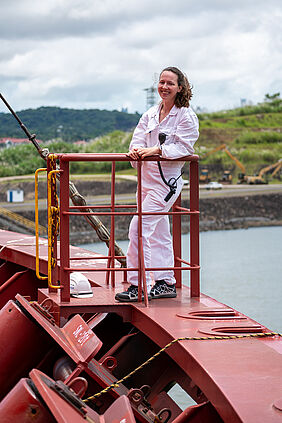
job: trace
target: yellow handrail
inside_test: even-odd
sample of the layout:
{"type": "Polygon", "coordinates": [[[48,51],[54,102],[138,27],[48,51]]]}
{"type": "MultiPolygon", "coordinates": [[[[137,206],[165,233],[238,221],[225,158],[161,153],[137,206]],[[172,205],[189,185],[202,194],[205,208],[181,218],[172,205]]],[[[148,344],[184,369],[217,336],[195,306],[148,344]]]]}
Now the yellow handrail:
{"type": "Polygon", "coordinates": [[[39,225],[38,220],[39,222],[38,215],[38,176],[39,172],[47,171],[47,168],[41,168],[36,170],[35,175],[35,227],[36,247],[36,275],[38,279],[42,280],[46,280],[49,278],[46,276],[41,276],[39,272],[39,233],[38,229],[39,225]]]}

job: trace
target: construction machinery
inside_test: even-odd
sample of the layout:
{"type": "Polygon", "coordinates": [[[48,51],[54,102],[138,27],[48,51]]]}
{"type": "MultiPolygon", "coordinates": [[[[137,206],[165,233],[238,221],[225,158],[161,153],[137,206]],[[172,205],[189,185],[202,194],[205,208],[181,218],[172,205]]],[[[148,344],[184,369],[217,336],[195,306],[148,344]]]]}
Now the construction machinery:
{"type": "Polygon", "coordinates": [[[282,159],[279,159],[277,162],[271,165],[269,165],[261,169],[259,173],[259,176],[262,177],[267,174],[270,173],[271,177],[278,177],[280,176],[280,172],[282,169],[282,159]]]}
{"type": "Polygon", "coordinates": [[[251,185],[263,184],[267,184],[268,183],[265,179],[258,175],[248,176],[243,174],[239,174],[238,177],[238,184],[242,184],[245,183],[251,185]]]}
{"type": "MultiPolygon", "coordinates": [[[[227,144],[221,144],[208,152],[199,158],[203,159],[219,151],[223,151],[234,161],[235,161],[236,165],[241,169],[242,173],[240,173],[241,177],[245,177],[245,168],[243,164],[233,155],[231,153],[228,149],[226,145],[227,144]]],[[[225,170],[219,182],[232,184],[232,175],[230,170],[225,170]]],[[[205,181],[201,181],[201,174],[200,176],[200,182],[208,182],[207,178],[205,181]]],[[[208,169],[203,169],[201,173],[205,170],[207,171],[207,176],[208,174],[208,169]]]]}
{"type": "MultiPolygon", "coordinates": [[[[204,159],[210,155],[219,151],[223,151],[234,161],[241,171],[238,175],[238,183],[241,184],[245,183],[250,185],[261,184],[267,184],[268,182],[265,178],[266,174],[271,173],[271,177],[277,177],[282,169],[282,159],[280,159],[275,163],[264,167],[259,171],[258,175],[254,175],[250,176],[246,174],[245,166],[230,152],[225,144],[221,144],[199,158],[204,159]]],[[[225,170],[219,182],[226,183],[232,183],[232,175],[230,170],[225,170]]],[[[200,181],[205,183],[209,182],[208,169],[204,168],[201,172],[200,177],[200,181]]]]}
{"type": "Polygon", "coordinates": [[[253,185],[256,184],[268,184],[268,180],[264,177],[269,173],[271,173],[271,177],[275,177],[275,176],[279,175],[280,172],[279,172],[282,168],[282,159],[280,159],[275,163],[264,167],[259,171],[258,175],[250,176],[238,174],[239,178],[238,183],[245,183],[253,185]]]}
{"type": "Polygon", "coordinates": [[[206,168],[204,168],[200,170],[199,181],[200,185],[202,183],[208,183],[210,180],[208,170],[208,168],[204,167],[206,168]]]}

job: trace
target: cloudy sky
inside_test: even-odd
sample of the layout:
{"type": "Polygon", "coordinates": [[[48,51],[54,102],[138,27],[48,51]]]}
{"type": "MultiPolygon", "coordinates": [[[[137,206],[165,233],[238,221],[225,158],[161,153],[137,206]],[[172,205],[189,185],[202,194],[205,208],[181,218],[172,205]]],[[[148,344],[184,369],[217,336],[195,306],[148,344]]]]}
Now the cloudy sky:
{"type": "MultiPolygon", "coordinates": [[[[0,91],[16,110],[46,106],[56,106],[74,108],[96,108],[112,110],[127,107],[129,112],[143,112],[146,108],[146,92],[142,90],[152,85],[155,76],[166,66],[177,66],[185,72],[194,88],[192,106],[206,108],[210,111],[239,106],[242,97],[254,103],[262,101],[266,93],[282,92],[282,2],[277,0],[78,0],[0,0],[0,91]]],[[[7,112],[4,105],[0,103],[0,112],[7,112]]]]}

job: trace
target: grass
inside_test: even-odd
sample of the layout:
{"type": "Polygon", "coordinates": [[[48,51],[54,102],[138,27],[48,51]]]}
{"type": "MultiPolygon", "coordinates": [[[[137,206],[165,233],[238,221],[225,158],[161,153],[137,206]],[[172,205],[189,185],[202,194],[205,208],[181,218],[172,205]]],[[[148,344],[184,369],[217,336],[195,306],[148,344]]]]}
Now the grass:
{"type": "Polygon", "coordinates": [[[200,120],[200,129],[207,128],[278,128],[282,127],[282,112],[277,114],[272,113],[239,117],[220,118],[214,119],[200,120]]]}
{"type": "MultiPolygon", "coordinates": [[[[203,114],[199,115],[200,127],[200,137],[196,145],[196,152],[201,157],[216,147],[222,144],[226,144],[229,150],[245,167],[247,174],[251,175],[259,172],[260,169],[268,165],[275,163],[282,158],[282,110],[281,99],[272,103],[265,103],[255,106],[248,106],[241,108],[208,114],[203,114]]],[[[213,170],[213,177],[219,177],[223,169],[231,169],[234,177],[240,170],[234,161],[223,151],[218,151],[201,160],[200,164],[208,166],[212,169],[221,169],[219,170],[213,170]]]]}

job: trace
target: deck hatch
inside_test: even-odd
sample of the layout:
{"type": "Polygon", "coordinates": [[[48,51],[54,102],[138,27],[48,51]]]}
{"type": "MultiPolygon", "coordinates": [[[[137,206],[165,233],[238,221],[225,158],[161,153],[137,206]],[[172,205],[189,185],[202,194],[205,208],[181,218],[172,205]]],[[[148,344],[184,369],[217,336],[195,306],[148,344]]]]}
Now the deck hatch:
{"type": "Polygon", "coordinates": [[[217,336],[239,335],[250,334],[259,333],[263,333],[263,332],[265,328],[262,326],[258,324],[250,324],[246,325],[231,325],[225,326],[215,327],[205,330],[199,330],[200,333],[217,336]]]}
{"type": "Polygon", "coordinates": [[[177,314],[177,317],[185,318],[189,319],[206,320],[218,320],[241,319],[239,320],[247,319],[246,317],[240,314],[236,311],[230,308],[217,308],[211,309],[207,308],[205,309],[194,311],[192,311],[186,314],[177,314]]]}

